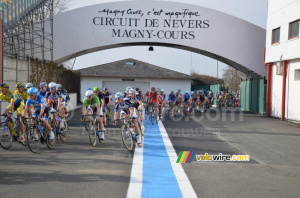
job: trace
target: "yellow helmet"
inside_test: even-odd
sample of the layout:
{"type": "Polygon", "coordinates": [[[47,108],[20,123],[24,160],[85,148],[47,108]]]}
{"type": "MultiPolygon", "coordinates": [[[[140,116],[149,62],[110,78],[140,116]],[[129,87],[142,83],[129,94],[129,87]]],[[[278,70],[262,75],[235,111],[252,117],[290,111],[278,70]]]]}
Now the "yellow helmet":
{"type": "Polygon", "coordinates": [[[0,88],[7,88],[8,90],[9,86],[9,85],[5,83],[4,83],[0,85],[0,88]]]}

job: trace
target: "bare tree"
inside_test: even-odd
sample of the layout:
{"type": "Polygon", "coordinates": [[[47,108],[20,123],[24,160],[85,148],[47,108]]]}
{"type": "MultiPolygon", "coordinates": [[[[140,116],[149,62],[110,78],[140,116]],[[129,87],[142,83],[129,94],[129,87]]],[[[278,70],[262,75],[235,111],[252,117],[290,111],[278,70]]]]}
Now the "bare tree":
{"type": "Polygon", "coordinates": [[[233,68],[233,67],[228,66],[222,71],[224,71],[223,76],[224,82],[224,86],[229,88],[229,91],[236,92],[240,90],[241,79],[245,79],[249,77],[245,74],[233,68]]]}
{"type": "Polygon", "coordinates": [[[71,0],[54,0],[53,5],[53,9],[54,15],[67,10],[70,6],[71,4],[71,0]]]}

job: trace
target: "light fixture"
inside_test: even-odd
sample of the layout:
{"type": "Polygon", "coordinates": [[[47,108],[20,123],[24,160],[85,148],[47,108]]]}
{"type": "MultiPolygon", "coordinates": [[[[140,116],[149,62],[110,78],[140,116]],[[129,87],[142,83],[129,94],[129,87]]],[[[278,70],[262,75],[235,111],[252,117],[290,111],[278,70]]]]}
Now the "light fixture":
{"type": "Polygon", "coordinates": [[[149,51],[154,51],[154,49],[151,45],[148,50],[149,51]]]}

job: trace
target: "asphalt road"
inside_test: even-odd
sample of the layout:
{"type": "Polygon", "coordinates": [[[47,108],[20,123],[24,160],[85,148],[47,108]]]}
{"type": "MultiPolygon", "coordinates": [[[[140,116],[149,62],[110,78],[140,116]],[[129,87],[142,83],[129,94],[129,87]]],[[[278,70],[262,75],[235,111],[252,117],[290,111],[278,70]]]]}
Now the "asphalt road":
{"type": "MultiPolygon", "coordinates": [[[[163,122],[172,143],[178,155],[180,151],[194,151],[198,154],[245,154],[250,155],[250,162],[198,162],[194,159],[192,163],[182,165],[198,197],[300,197],[300,126],[275,119],[263,117],[259,115],[234,112],[220,113],[213,110],[201,118],[190,116],[188,121],[184,120],[176,121],[172,120],[166,116],[163,122]]],[[[121,141],[119,129],[115,127],[109,127],[104,144],[97,143],[96,148],[90,145],[88,135],[80,121],[80,114],[77,110],[69,122],[70,131],[67,143],[59,142],[54,150],[50,150],[43,144],[39,154],[32,154],[27,148],[15,143],[8,152],[0,148],[0,197],[116,197],[126,197],[130,179],[133,153],[126,151],[121,141]]],[[[168,197],[166,194],[161,197],[168,197]]]]}

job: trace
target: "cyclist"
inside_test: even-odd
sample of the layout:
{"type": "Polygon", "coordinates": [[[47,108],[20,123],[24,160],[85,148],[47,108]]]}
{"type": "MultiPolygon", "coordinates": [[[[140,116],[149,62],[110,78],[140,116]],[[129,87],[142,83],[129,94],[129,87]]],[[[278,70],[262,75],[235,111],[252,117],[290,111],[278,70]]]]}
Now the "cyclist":
{"type": "Polygon", "coordinates": [[[11,117],[13,112],[17,110],[17,115],[18,121],[20,125],[21,132],[20,137],[18,141],[20,142],[24,142],[25,141],[24,134],[25,128],[21,118],[23,111],[24,107],[24,103],[23,101],[18,94],[14,93],[13,92],[9,90],[9,85],[5,83],[0,85],[1,90],[0,99],[0,104],[3,101],[9,102],[9,104],[6,109],[4,113],[4,114],[8,114],[7,115],[11,122],[12,122],[12,118],[11,117]]]}
{"type": "MultiPolygon", "coordinates": [[[[111,94],[108,90],[107,88],[103,88],[103,95],[105,103],[105,105],[108,110],[108,112],[105,112],[105,107],[103,110],[104,114],[107,113],[108,113],[108,116],[111,117],[111,108],[112,98],[111,94]]],[[[104,116],[105,118],[105,115],[104,116]]]]}
{"type": "MultiPolygon", "coordinates": [[[[45,98],[45,99],[49,106],[50,110],[50,112],[58,112],[60,117],[63,119],[65,119],[64,107],[62,105],[62,97],[60,92],[56,90],[56,83],[52,82],[47,86],[50,88],[50,91],[46,93],[45,98]]],[[[64,123],[62,122],[60,122],[60,128],[62,132],[64,129],[64,123]]]]}
{"type": "Polygon", "coordinates": [[[126,90],[123,95],[123,98],[130,98],[129,91],[133,88],[129,86],[125,88],[127,89],[126,90]]]}
{"type": "Polygon", "coordinates": [[[199,90],[201,91],[198,91],[198,105],[202,107],[202,111],[201,109],[202,113],[204,108],[205,98],[204,91],[203,90],[199,90]]]}
{"type": "MultiPolygon", "coordinates": [[[[148,105],[151,109],[151,105],[154,105],[156,110],[155,110],[157,114],[159,113],[158,104],[159,96],[156,91],[155,87],[152,87],[151,89],[151,93],[149,95],[148,105]]],[[[158,114],[157,116],[157,120],[159,120],[158,114]]]]}
{"type": "Polygon", "coordinates": [[[47,128],[50,132],[50,136],[49,138],[50,140],[54,140],[54,135],[53,130],[50,125],[48,121],[49,113],[49,108],[48,103],[47,103],[42,95],[38,95],[38,89],[34,87],[33,87],[28,90],[29,98],[26,103],[26,106],[24,111],[22,115],[24,117],[29,111],[32,105],[35,110],[33,115],[39,117],[39,119],[43,119],[43,122],[47,128]]]}
{"type": "Polygon", "coordinates": [[[142,102],[144,98],[142,92],[138,86],[136,89],[135,89],[141,98],[142,102]]]}
{"type": "Polygon", "coordinates": [[[209,91],[205,99],[207,101],[205,102],[209,104],[209,107],[211,107],[213,103],[214,100],[212,91],[209,91]]]}
{"type": "MultiPolygon", "coordinates": [[[[103,113],[103,117],[105,118],[104,106],[105,102],[104,100],[104,96],[101,90],[102,90],[102,88],[94,87],[93,90],[94,95],[98,97],[99,98],[101,111],[103,113]]],[[[103,119],[104,131],[106,131],[106,120],[107,119],[103,119]]],[[[96,112],[97,110],[97,106],[96,108],[95,106],[93,111],[96,112]]]]}
{"type": "Polygon", "coordinates": [[[159,105],[161,114],[160,112],[160,117],[162,120],[162,115],[164,111],[165,102],[166,94],[165,94],[163,89],[161,89],[159,93],[160,93],[159,96],[159,105]]]}
{"type": "Polygon", "coordinates": [[[46,94],[46,93],[50,91],[47,87],[47,83],[46,82],[42,82],[41,84],[40,82],[39,88],[40,86],[40,90],[38,94],[43,96],[44,98],[46,94]]]}
{"type": "Polygon", "coordinates": [[[186,92],[183,97],[184,111],[186,111],[186,108],[190,106],[188,105],[191,104],[191,96],[189,91],[186,91],[186,92]]]}
{"type": "Polygon", "coordinates": [[[138,125],[136,112],[135,112],[129,99],[122,97],[125,95],[121,92],[117,92],[115,95],[116,101],[116,103],[114,111],[114,125],[118,124],[117,123],[118,115],[118,110],[121,109],[120,113],[120,117],[124,118],[128,113],[131,120],[135,127],[135,131],[137,135],[136,134],[137,143],[139,146],[142,142],[141,139],[140,130],[138,125]],[[129,109],[129,113],[128,111],[129,109]]]}
{"type": "Polygon", "coordinates": [[[175,96],[173,89],[169,95],[168,100],[169,106],[171,113],[172,118],[174,115],[173,114],[174,106],[175,108],[176,94],[175,96]]]}
{"type": "Polygon", "coordinates": [[[130,100],[132,104],[132,108],[133,106],[135,111],[137,111],[138,110],[140,121],[143,122],[142,109],[143,111],[143,105],[141,97],[137,92],[136,90],[132,89],[129,92],[130,96],[130,100]]]}
{"type": "MultiPolygon", "coordinates": [[[[92,90],[88,90],[85,94],[86,97],[83,100],[82,112],[82,116],[84,116],[88,114],[93,114],[92,110],[91,108],[87,108],[87,106],[95,106],[97,111],[93,113],[95,114],[97,115],[97,119],[99,124],[100,132],[100,140],[104,140],[104,134],[103,117],[103,112],[101,106],[100,106],[101,104],[99,99],[98,96],[96,96],[92,90]]],[[[93,124],[91,127],[91,131],[93,134],[93,124]]],[[[88,120],[91,121],[91,117],[89,115],[88,120]]]]}
{"type": "Polygon", "coordinates": [[[191,107],[192,109],[196,107],[196,104],[198,99],[197,92],[195,93],[193,90],[191,93],[191,100],[192,104],[191,107]]]}
{"type": "Polygon", "coordinates": [[[24,105],[25,105],[28,98],[28,94],[27,93],[24,89],[25,89],[25,87],[22,83],[18,83],[16,86],[15,94],[18,94],[23,101],[24,101],[24,105]]]}
{"type": "Polygon", "coordinates": [[[62,97],[62,110],[63,110],[62,114],[64,115],[65,114],[66,116],[67,112],[67,108],[69,101],[70,103],[70,98],[68,93],[66,89],[63,89],[61,84],[57,84],[56,86],[56,90],[61,93],[60,94],[62,97]]]}

